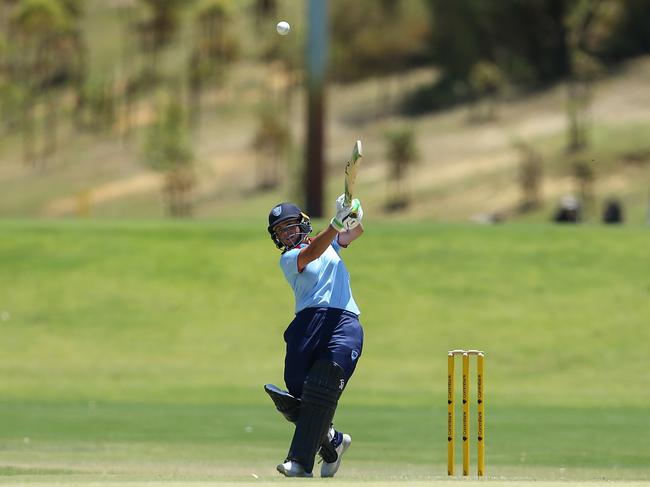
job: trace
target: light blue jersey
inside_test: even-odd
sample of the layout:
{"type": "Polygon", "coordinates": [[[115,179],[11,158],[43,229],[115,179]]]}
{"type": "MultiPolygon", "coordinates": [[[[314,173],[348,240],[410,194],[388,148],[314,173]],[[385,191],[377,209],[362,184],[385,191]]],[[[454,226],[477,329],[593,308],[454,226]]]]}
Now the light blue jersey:
{"type": "Polygon", "coordinates": [[[360,312],[355,302],[351,291],[349,274],[339,254],[341,247],[335,238],[323,254],[317,259],[309,263],[302,272],[298,272],[297,258],[300,250],[305,244],[284,253],[280,259],[280,265],[288,282],[294,291],[295,299],[295,313],[310,307],[324,307],[342,309],[358,315],[360,312]]]}

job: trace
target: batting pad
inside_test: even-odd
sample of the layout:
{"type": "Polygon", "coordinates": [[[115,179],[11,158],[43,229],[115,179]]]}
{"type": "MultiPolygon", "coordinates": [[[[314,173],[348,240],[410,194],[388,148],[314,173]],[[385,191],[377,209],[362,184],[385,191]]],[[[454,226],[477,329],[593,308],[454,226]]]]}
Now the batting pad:
{"type": "Polygon", "coordinates": [[[273,401],[278,411],[289,421],[293,423],[297,423],[300,413],[300,399],[294,397],[288,392],[283,390],[272,384],[267,384],[263,387],[273,401]]]}
{"type": "Polygon", "coordinates": [[[297,461],[308,472],[312,471],[316,452],[319,446],[327,440],[326,436],[334,416],[338,401],[345,385],[345,378],[343,369],[336,363],[324,360],[320,360],[313,365],[304,384],[299,417],[287,459],[297,461]]]}

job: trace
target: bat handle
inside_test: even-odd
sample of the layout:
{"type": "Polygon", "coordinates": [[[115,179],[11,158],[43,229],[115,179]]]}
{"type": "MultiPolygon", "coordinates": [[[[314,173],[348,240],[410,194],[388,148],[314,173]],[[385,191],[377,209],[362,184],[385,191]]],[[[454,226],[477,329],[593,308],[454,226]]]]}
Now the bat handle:
{"type": "MultiPolygon", "coordinates": [[[[344,205],[348,207],[350,207],[352,203],[352,195],[348,192],[346,187],[346,190],[344,194],[344,205]]],[[[349,217],[352,218],[357,218],[357,214],[358,215],[356,211],[349,213],[349,217]]]]}

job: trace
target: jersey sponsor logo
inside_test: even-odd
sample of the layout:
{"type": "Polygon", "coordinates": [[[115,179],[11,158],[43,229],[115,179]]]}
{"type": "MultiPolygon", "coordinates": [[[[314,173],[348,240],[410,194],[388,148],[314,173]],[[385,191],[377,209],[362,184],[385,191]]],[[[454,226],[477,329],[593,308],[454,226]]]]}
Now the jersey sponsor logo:
{"type": "Polygon", "coordinates": [[[352,350],[351,354],[351,358],[353,361],[357,359],[359,355],[359,352],[356,350],[352,350]]]}
{"type": "Polygon", "coordinates": [[[282,213],[282,209],[281,205],[279,205],[274,208],[273,208],[272,212],[273,216],[278,216],[282,213]]]}

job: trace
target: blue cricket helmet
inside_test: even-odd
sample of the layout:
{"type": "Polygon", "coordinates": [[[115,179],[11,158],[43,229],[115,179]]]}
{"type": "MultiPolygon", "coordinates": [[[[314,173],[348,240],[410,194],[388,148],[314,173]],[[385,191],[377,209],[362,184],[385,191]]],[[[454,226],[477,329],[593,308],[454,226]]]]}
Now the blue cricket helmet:
{"type": "Polygon", "coordinates": [[[268,219],[269,225],[267,229],[277,248],[285,252],[295,247],[303,241],[311,232],[312,228],[309,216],[303,212],[299,207],[292,203],[284,202],[275,206],[269,214],[268,219]],[[288,247],[280,241],[274,230],[277,225],[293,219],[297,220],[297,224],[300,228],[301,237],[294,246],[288,247]]]}

